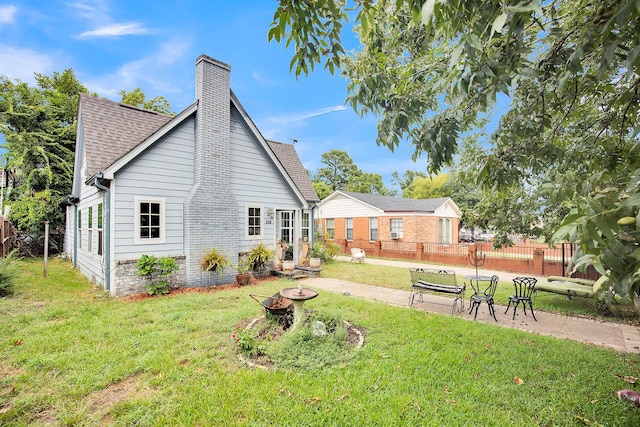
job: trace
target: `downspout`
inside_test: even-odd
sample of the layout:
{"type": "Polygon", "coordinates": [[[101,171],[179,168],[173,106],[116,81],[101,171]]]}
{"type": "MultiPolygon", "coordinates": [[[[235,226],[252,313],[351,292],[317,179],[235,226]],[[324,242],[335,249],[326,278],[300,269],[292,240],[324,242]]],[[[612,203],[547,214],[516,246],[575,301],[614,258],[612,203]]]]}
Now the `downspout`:
{"type": "Polygon", "coordinates": [[[74,210],[73,233],[73,260],[72,265],[74,269],[77,267],[77,241],[78,239],[77,232],[78,208],[76,203],[73,203],[74,210]]]}
{"type": "Polygon", "coordinates": [[[104,280],[105,286],[105,290],[110,291],[110,192],[109,188],[100,184],[99,180],[103,178],[103,174],[100,173],[95,176],[94,185],[99,189],[104,191],[106,196],[105,199],[105,208],[103,221],[104,231],[104,242],[105,274],[104,280]]]}

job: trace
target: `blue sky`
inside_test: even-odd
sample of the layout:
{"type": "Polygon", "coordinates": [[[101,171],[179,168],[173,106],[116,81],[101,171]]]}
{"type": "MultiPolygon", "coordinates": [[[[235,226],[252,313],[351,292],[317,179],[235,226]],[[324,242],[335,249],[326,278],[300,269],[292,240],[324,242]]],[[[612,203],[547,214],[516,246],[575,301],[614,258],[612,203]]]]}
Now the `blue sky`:
{"type": "MultiPolygon", "coordinates": [[[[277,4],[276,0],[211,1],[81,0],[0,1],[0,74],[33,84],[33,72],[49,74],[71,68],[90,91],[116,101],[120,99],[117,91],[141,88],[148,98],[163,96],[170,102],[173,111],[179,112],[194,100],[195,59],[203,53],[232,65],[231,86],[245,108],[265,137],[283,142],[297,141],[296,148],[305,167],[313,171],[322,166],[319,156],[332,149],[345,150],[363,171],[382,175],[386,185],[392,189],[390,178],[392,171],[425,170],[426,158],[413,163],[408,145],[401,146],[392,153],[386,148],[376,146],[376,122],[374,117],[359,118],[346,104],[346,81],[319,68],[309,77],[296,79],[289,71],[291,53],[283,45],[267,42],[267,32],[277,4]]],[[[345,34],[347,47],[358,47],[354,35],[345,34]]]]}

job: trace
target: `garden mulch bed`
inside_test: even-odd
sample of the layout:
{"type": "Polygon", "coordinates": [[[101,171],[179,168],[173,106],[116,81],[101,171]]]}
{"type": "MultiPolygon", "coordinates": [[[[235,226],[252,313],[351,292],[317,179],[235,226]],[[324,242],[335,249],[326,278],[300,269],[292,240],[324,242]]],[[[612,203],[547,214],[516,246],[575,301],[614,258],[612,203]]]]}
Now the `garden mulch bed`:
{"type": "MultiPolygon", "coordinates": [[[[227,283],[228,284],[205,286],[207,287],[186,287],[175,289],[171,289],[169,295],[164,295],[161,297],[167,297],[185,294],[196,293],[214,293],[226,290],[242,288],[237,282],[227,283]]],[[[159,296],[155,295],[151,295],[146,292],[123,297],[120,299],[124,301],[134,302],[149,299],[158,298],[159,296]]],[[[257,286],[262,283],[277,280],[280,278],[273,276],[262,278],[252,278],[251,283],[247,286],[257,286]]]]}

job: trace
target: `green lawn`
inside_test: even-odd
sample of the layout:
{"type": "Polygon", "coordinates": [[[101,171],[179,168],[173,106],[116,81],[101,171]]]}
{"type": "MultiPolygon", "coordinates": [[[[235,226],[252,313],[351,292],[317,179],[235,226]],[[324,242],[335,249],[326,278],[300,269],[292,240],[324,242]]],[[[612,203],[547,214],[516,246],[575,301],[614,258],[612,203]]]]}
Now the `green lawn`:
{"type": "Polygon", "coordinates": [[[136,301],[115,300],[104,295],[62,261],[51,261],[47,280],[42,278],[42,260],[27,260],[15,296],[0,301],[0,425],[141,425],[254,425],[417,426],[491,425],[502,426],[572,425],[640,426],[640,411],[615,397],[616,390],[637,387],[629,382],[640,376],[640,357],[574,342],[529,334],[525,332],[338,295],[320,296],[306,303],[305,308],[340,316],[363,329],[366,343],[350,361],[314,369],[265,371],[241,366],[232,336],[238,325],[263,313],[262,307],[249,297],[250,292],[269,295],[292,284],[287,281],[269,281],[243,288],[204,293],[185,293],[136,301]]]}

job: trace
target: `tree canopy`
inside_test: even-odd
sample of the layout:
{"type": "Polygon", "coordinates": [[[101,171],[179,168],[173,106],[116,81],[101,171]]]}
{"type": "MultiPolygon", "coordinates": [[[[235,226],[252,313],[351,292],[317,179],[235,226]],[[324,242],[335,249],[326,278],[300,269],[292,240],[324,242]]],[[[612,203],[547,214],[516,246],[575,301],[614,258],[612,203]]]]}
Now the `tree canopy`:
{"type": "Polygon", "coordinates": [[[492,114],[499,92],[507,96],[511,104],[495,132],[472,147],[465,147],[463,174],[468,181],[482,183],[486,194],[478,208],[505,238],[511,230],[578,242],[581,248],[575,265],[593,264],[603,276],[600,282],[604,290],[613,285],[618,295],[629,297],[640,288],[640,221],[618,220],[630,217],[638,219],[640,160],[638,146],[640,5],[636,0],[514,1],[484,0],[357,0],[349,7],[344,0],[309,2],[281,0],[268,33],[269,39],[294,44],[291,68],[297,76],[311,73],[318,64],[333,72],[339,69],[347,80],[348,101],[358,113],[378,116],[378,144],[393,149],[406,139],[414,147],[413,159],[427,155],[429,173],[434,174],[453,163],[460,150],[462,137],[484,125],[486,114],[492,114]],[[341,33],[351,8],[356,12],[354,23],[361,42],[360,50],[347,53],[342,46],[341,33]]]}
{"type": "Polygon", "coordinates": [[[43,235],[45,219],[50,221],[52,232],[61,233],[64,223],[64,214],[58,204],[70,191],[73,168],[73,160],[75,144],[77,105],[77,94],[88,90],[78,81],[73,70],[67,69],[61,73],[55,72],[50,77],[35,73],[36,88],[22,82],[13,82],[4,77],[0,77],[0,129],[5,139],[3,147],[6,151],[4,155],[5,168],[12,176],[11,191],[4,202],[12,208],[10,216],[20,230],[36,237],[43,235]]]}
{"type": "Polygon", "coordinates": [[[364,172],[359,169],[347,152],[335,149],[321,155],[321,161],[325,166],[318,169],[312,178],[312,182],[320,199],[324,199],[334,191],[339,190],[375,194],[388,195],[389,191],[384,184],[381,175],[373,173],[364,172]]]}
{"type": "Polygon", "coordinates": [[[121,103],[154,111],[164,114],[171,115],[175,115],[171,110],[170,104],[166,98],[162,96],[157,96],[148,100],[140,88],[135,88],[133,91],[129,92],[123,89],[118,92],[121,97],[121,103]]]}
{"type": "MultiPolygon", "coordinates": [[[[36,86],[32,87],[25,83],[0,76],[0,131],[4,137],[4,167],[12,178],[11,189],[3,203],[11,207],[10,217],[20,231],[29,235],[36,240],[44,234],[44,222],[49,220],[51,232],[61,234],[64,229],[64,212],[58,204],[71,192],[76,136],[78,93],[88,93],[87,89],[77,78],[72,68],[61,72],[55,72],[50,76],[35,73],[36,86]]],[[[139,88],[131,92],[120,91],[123,103],[150,109],[163,113],[169,113],[169,103],[161,96],[148,100],[139,88]]]]}

